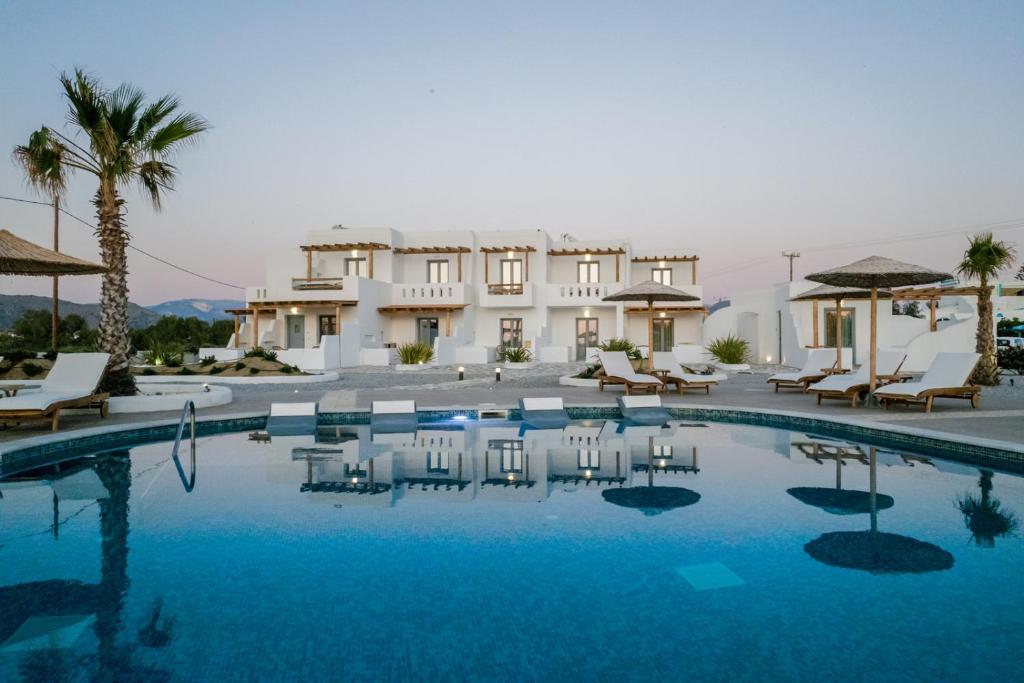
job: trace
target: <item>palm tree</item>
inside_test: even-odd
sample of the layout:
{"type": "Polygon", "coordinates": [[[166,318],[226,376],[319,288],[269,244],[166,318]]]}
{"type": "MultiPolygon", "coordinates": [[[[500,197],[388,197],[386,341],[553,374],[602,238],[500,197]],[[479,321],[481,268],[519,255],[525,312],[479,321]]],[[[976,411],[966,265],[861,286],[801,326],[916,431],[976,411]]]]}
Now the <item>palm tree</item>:
{"type": "Polygon", "coordinates": [[[982,355],[974,376],[974,381],[979,384],[990,386],[999,385],[999,373],[997,360],[991,297],[992,289],[988,284],[989,278],[994,277],[1002,270],[1012,265],[1016,255],[1013,247],[1001,241],[994,240],[992,233],[983,233],[969,237],[969,244],[962,261],[956,269],[959,274],[980,281],[978,300],[978,324],[976,338],[976,352],[982,355]]]}
{"type": "MultiPolygon", "coordinates": [[[[57,158],[54,162],[66,172],[81,171],[95,176],[100,183],[93,200],[98,221],[97,233],[103,264],[108,268],[102,277],[100,317],[97,348],[112,355],[102,389],[114,395],[135,394],[135,385],[128,366],[130,339],[128,321],[127,248],[130,237],[124,226],[123,218],[125,199],[120,195],[125,186],[135,183],[156,210],[160,210],[163,191],[171,191],[178,171],[169,160],[180,148],[197,140],[197,136],[209,127],[206,121],[193,113],[179,112],[180,102],[174,95],[166,95],[147,105],[142,91],[127,83],[109,91],[96,79],[77,68],[72,75],[62,74],[60,80],[68,106],[68,122],[74,132],[66,135],[46,126],[33,134],[24,155],[16,149],[17,158],[32,158],[32,137],[45,144],[43,148],[52,148],[57,158]]],[[[26,169],[30,183],[44,187],[42,176],[33,172],[34,164],[26,169]]]]}
{"type": "MultiPolygon", "coordinates": [[[[53,208],[53,250],[59,250],[59,227],[60,203],[67,189],[67,172],[62,147],[55,140],[46,127],[30,135],[28,145],[20,145],[15,147],[13,154],[15,160],[23,169],[31,185],[51,200],[53,208]]],[[[59,321],[59,279],[54,275],[53,280],[51,326],[51,351],[56,352],[59,321]]]]}

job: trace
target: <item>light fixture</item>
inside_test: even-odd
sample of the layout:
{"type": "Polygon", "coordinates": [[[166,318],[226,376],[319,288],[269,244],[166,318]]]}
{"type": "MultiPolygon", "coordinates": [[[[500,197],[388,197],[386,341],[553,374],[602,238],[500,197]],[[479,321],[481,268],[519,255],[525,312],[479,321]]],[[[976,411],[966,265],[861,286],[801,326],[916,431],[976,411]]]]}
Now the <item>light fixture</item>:
{"type": "Polygon", "coordinates": [[[498,367],[495,370],[495,381],[500,383],[501,379],[501,369],[502,368],[498,367]]]}
{"type": "Polygon", "coordinates": [[[464,379],[465,370],[464,366],[459,366],[458,369],[458,377],[459,381],[465,380],[464,379]]]}
{"type": "Polygon", "coordinates": [[[590,310],[591,309],[588,308],[584,309],[584,316],[585,318],[589,318],[590,316],[590,310]]]}
{"type": "Polygon", "coordinates": [[[298,307],[292,307],[290,308],[290,312],[292,315],[296,315],[300,312],[299,311],[298,307]]]}
{"type": "Polygon", "coordinates": [[[514,481],[515,477],[515,475],[513,474],[509,474],[507,477],[508,481],[514,481]]]}
{"type": "Polygon", "coordinates": [[[664,468],[668,465],[664,459],[659,461],[659,467],[664,468]]]}
{"type": "Polygon", "coordinates": [[[661,318],[665,318],[666,317],[666,313],[663,311],[659,313],[659,315],[661,318]]]}
{"type": "Polygon", "coordinates": [[[464,421],[469,419],[467,415],[456,415],[451,419],[458,421],[464,421]]]}
{"type": "Polygon", "coordinates": [[[354,484],[358,483],[358,478],[356,477],[352,477],[352,483],[354,484]]]}
{"type": "Polygon", "coordinates": [[[204,392],[208,393],[210,390],[209,384],[208,383],[204,383],[202,386],[204,392]]]}
{"type": "Polygon", "coordinates": [[[591,478],[592,476],[592,471],[588,469],[584,472],[584,476],[587,478],[591,478]]]}
{"type": "Polygon", "coordinates": [[[586,253],[585,256],[585,261],[591,261],[592,257],[593,256],[589,253],[586,253]]]}
{"type": "Polygon", "coordinates": [[[659,262],[659,267],[661,268],[665,268],[666,266],[666,261],[662,260],[660,261],[659,262]]]}
{"type": "Polygon", "coordinates": [[[351,256],[354,258],[358,256],[358,251],[355,249],[354,248],[351,252],[351,256]]]}
{"type": "Polygon", "coordinates": [[[769,353],[765,358],[767,363],[771,363],[772,361],[772,357],[769,353]]]}

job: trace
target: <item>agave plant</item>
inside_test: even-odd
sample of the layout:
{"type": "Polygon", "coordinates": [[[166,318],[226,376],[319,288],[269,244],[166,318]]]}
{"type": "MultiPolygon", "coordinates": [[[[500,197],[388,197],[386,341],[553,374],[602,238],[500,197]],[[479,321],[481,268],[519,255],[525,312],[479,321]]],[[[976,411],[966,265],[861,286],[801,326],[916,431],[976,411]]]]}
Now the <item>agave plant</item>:
{"type": "Polygon", "coordinates": [[[433,348],[429,345],[421,342],[414,342],[401,345],[398,350],[399,361],[403,364],[411,365],[428,363],[433,360],[434,356],[433,348]]]}
{"type": "Polygon", "coordinates": [[[506,347],[504,350],[503,359],[505,362],[514,363],[526,363],[532,361],[532,354],[529,349],[522,347],[506,347]]]}
{"type": "Polygon", "coordinates": [[[707,350],[714,358],[723,363],[728,364],[742,364],[748,362],[750,353],[749,346],[749,342],[730,333],[725,337],[718,338],[714,340],[708,345],[707,350]]]}
{"type": "Polygon", "coordinates": [[[637,360],[642,357],[641,352],[634,343],[624,338],[611,338],[599,344],[598,347],[601,351],[610,352],[625,352],[628,357],[633,360],[637,360]]]}

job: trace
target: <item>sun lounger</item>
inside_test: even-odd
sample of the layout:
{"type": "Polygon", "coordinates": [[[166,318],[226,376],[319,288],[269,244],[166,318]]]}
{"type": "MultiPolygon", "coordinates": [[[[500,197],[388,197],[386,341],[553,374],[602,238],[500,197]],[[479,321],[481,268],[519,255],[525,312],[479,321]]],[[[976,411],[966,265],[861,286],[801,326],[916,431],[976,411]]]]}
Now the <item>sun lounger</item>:
{"type": "Polygon", "coordinates": [[[609,352],[599,350],[599,357],[605,374],[599,378],[599,390],[603,391],[605,385],[618,384],[624,385],[625,395],[630,395],[635,389],[656,393],[664,387],[664,383],[655,376],[636,373],[625,353],[621,351],[609,352]]]}
{"type": "Polygon", "coordinates": [[[518,401],[522,420],[524,424],[535,429],[560,429],[569,424],[570,419],[564,407],[563,400],[557,396],[549,398],[522,398],[518,401]]]}
{"type": "Polygon", "coordinates": [[[663,406],[659,396],[625,396],[617,398],[617,403],[625,421],[634,425],[653,426],[661,426],[669,421],[670,416],[663,406]]]}
{"type": "Polygon", "coordinates": [[[15,423],[35,419],[50,419],[53,432],[58,429],[60,409],[98,406],[101,417],[106,417],[108,393],[96,393],[104,374],[110,357],[107,353],[75,353],[71,354],[59,354],[52,368],[38,389],[24,389],[16,397],[0,398],[0,423],[15,423]]]}
{"type": "Polygon", "coordinates": [[[316,432],[317,424],[318,404],[314,402],[304,402],[300,403],[272,403],[265,431],[272,436],[287,436],[310,435],[316,432]]]}
{"type": "Polygon", "coordinates": [[[798,388],[806,392],[809,385],[825,378],[836,364],[836,352],[831,349],[810,349],[806,361],[801,369],[797,371],[777,373],[768,378],[767,382],[774,385],[774,389],[776,393],[782,388],[798,388]]]}
{"type": "Polygon", "coordinates": [[[980,354],[967,352],[946,352],[938,354],[921,380],[888,385],[879,388],[873,393],[887,408],[893,403],[923,403],[926,412],[930,412],[935,398],[955,398],[969,400],[973,408],[977,408],[980,402],[980,387],[969,383],[980,358],[980,354]]]}
{"type": "Polygon", "coordinates": [[[415,400],[398,400],[396,401],[373,401],[371,405],[371,431],[381,433],[403,433],[416,432],[418,423],[415,400]]]}
{"type": "Polygon", "coordinates": [[[718,380],[712,375],[708,375],[686,372],[675,359],[672,352],[655,352],[653,358],[654,370],[660,374],[664,373],[661,380],[667,385],[674,384],[678,393],[683,394],[685,389],[704,389],[709,395],[711,386],[718,385],[718,380]]]}
{"type": "MultiPolygon", "coordinates": [[[[833,375],[809,386],[807,392],[817,394],[817,402],[820,406],[822,398],[850,400],[853,407],[857,405],[861,394],[868,391],[870,384],[869,364],[865,363],[854,372],[850,374],[833,375]]],[[[876,364],[876,380],[883,384],[898,380],[898,373],[906,357],[904,351],[884,350],[878,350],[876,364]]]]}

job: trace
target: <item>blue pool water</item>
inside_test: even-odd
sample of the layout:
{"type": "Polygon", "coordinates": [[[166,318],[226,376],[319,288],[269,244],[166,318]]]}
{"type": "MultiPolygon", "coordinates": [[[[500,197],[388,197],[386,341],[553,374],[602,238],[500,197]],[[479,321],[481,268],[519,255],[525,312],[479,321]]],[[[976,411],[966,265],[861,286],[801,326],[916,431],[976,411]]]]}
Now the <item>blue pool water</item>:
{"type": "Polygon", "coordinates": [[[32,470],[0,482],[0,680],[682,680],[1019,680],[1024,631],[1024,548],[1011,516],[1024,514],[1024,479],[951,462],[763,427],[679,424],[651,430],[595,420],[555,432],[521,432],[515,424],[426,425],[414,435],[370,435],[366,427],[331,427],[314,437],[276,437],[264,444],[237,433],[199,439],[195,488],[187,493],[164,442],[32,470]]]}

